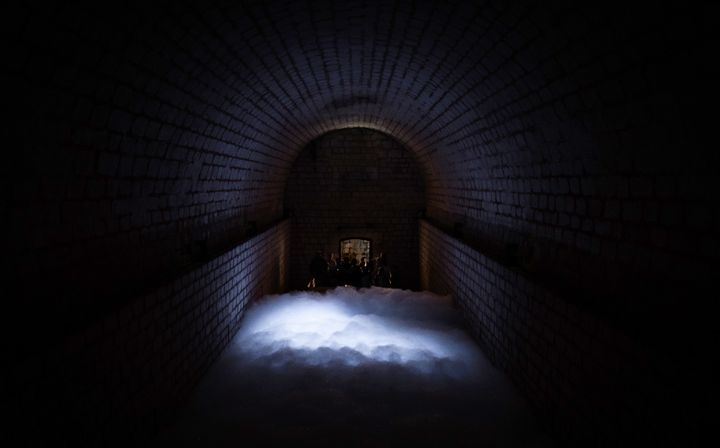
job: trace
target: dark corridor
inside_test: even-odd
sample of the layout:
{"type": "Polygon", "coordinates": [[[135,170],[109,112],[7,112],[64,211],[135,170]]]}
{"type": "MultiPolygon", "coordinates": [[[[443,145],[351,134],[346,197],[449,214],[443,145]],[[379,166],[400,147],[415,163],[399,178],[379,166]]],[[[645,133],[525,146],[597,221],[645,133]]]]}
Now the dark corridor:
{"type": "Polygon", "coordinates": [[[363,236],[384,247],[406,286],[451,295],[482,351],[529,402],[551,438],[568,446],[686,445],[709,427],[710,358],[715,351],[711,307],[720,250],[717,182],[718,152],[711,147],[711,66],[717,8],[709,5],[579,5],[574,2],[272,0],[190,3],[8,6],[3,13],[1,79],[4,115],[3,206],[5,260],[2,323],[9,422],[30,445],[101,445],[144,442],[170,421],[236,334],[246,309],[260,297],[296,288],[309,259],[303,253],[332,250],[342,238],[363,236]],[[328,202],[353,197],[368,210],[355,217],[348,209],[299,206],[317,184],[314,174],[327,176],[328,202]],[[345,170],[343,161],[363,160],[365,170],[345,170]],[[355,186],[377,186],[372,200],[355,186]]]}

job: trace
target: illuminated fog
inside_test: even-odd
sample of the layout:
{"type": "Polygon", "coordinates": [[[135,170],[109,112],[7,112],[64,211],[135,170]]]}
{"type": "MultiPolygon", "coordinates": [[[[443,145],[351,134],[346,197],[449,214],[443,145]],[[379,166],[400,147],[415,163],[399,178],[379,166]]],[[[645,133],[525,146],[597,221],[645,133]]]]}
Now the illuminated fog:
{"type": "Polygon", "coordinates": [[[485,442],[495,446],[547,446],[547,441],[538,433],[526,403],[518,397],[508,380],[490,365],[476,344],[462,329],[462,322],[449,297],[391,289],[374,288],[368,289],[338,288],[325,293],[299,292],[264,298],[249,309],[238,332],[229,347],[203,379],[177,425],[162,434],[161,442],[191,445],[233,446],[241,439],[252,444],[289,444],[299,440],[317,445],[357,444],[371,446],[391,446],[400,443],[443,443],[449,446],[485,442]]]}
{"type": "Polygon", "coordinates": [[[409,366],[427,375],[443,374],[458,377],[469,375],[483,363],[483,358],[476,346],[458,327],[458,321],[449,299],[430,294],[379,288],[358,291],[353,288],[338,288],[326,294],[302,292],[267,298],[251,309],[233,343],[232,350],[236,355],[255,360],[272,360],[272,366],[279,367],[288,363],[316,366],[334,364],[353,366],[377,363],[386,363],[409,366]]]}

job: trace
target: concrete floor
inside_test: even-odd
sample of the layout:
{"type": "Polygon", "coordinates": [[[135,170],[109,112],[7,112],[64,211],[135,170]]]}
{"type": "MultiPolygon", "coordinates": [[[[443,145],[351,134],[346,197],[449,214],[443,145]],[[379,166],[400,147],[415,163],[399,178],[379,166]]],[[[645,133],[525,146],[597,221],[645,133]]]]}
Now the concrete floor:
{"type": "Polygon", "coordinates": [[[267,298],[250,310],[234,340],[204,378],[173,425],[164,429],[157,438],[157,444],[179,446],[285,446],[292,444],[319,446],[499,446],[546,447],[554,444],[539,428],[530,408],[501,373],[492,367],[477,346],[460,328],[461,322],[449,299],[430,294],[377,288],[357,291],[352,288],[338,288],[322,294],[305,292],[267,298]]]}

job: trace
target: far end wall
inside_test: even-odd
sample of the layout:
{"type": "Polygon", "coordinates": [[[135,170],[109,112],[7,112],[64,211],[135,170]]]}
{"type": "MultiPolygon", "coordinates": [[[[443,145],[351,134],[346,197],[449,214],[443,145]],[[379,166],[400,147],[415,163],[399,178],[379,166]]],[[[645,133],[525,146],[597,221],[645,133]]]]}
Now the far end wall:
{"type": "Polygon", "coordinates": [[[316,251],[320,250],[326,255],[331,252],[339,253],[339,240],[346,238],[367,238],[372,240],[371,257],[377,257],[381,250],[386,254],[394,276],[394,286],[404,288],[418,288],[418,254],[417,221],[424,209],[424,184],[422,175],[413,154],[398,142],[385,134],[365,128],[351,128],[328,133],[312,142],[301,152],[290,173],[286,191],[286,210],[291,220],[291,252],[289,275],[289,287],[303,289],[310,278],[309,263],[316,251]]]}

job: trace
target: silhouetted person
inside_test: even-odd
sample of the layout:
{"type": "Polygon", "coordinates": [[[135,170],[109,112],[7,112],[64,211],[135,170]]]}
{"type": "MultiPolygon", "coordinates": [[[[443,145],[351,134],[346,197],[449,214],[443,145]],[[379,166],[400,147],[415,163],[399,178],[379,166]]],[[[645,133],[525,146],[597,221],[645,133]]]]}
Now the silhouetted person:
{"type": "Polygon", "coordinates": [[[372,282],[371,278],[372,272],[371,267],[368,263],[367,258],[363,257],[360,264],[360,271],[361,273],[360,278],[359,287],[363,288],[367,288],[371,286],[372,282]]]}
{"type": "Polygon", "coordinates": [[[310,267],[311,279],[308,284],[308,288],[312,288],[323,285],[325,283],[328,266],[327,262],[324,258],[321,251],[317,251],[310,263],[310,267]]]}
{"type": "Polygon", "coordinates": [[[377,260],[377,264],[376,273],[374,277],[374,285],[382,287],[391,287],[392,281],[392,277],[389,266],[387,263],[387,256],[382,251],[377,260]]]}
{"type": "Polygon", "coordinates": [[[337,286],[338,280],[338,273],[339,265],[335,253],[330,253],[328,259],[327,279],[326,282],[328,286],[337,286]]]}
{"type": "Polygon", "coordinates": [[[339,284],[344,285],[349,283],[350,273],[351,269],[349,257],[345,256],[344,255],[339,266],[338,273],[339,284]]]}
{"type": "Polygon", "coordinates": [[[350,266],[348,278],[349,279],[349,283],[358,288],[360,281],[360,274],[361,276],[360,268],[358,265],[357,259],[353,258],[350,262],[350,266]]]}
{"type": "Polygon", "coordinates": [[[379,256],[378,257],[377,256],[378,266],[386,266],[387,264],[387,255],[383,252],[381,251],[379,256]]]}
{"type": "Polygon", "coordinates": [[[328,272],[332,273],[336,272],[338,268],[338,264],[337,259],[335,253],[331,253],[329,254],[328,263],[328,272]]]}

